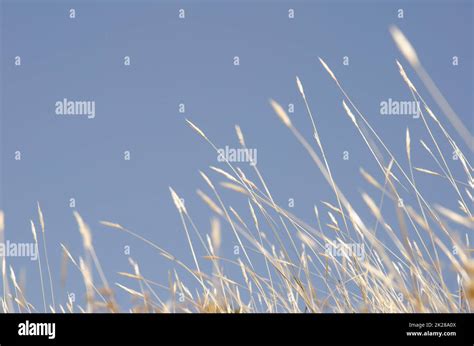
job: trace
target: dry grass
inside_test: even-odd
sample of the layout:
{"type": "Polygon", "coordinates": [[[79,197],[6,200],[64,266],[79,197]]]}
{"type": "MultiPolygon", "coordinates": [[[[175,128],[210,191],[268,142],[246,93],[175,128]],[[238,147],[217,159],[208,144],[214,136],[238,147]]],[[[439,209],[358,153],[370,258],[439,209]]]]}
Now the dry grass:
{"type": "MultiPolygon", "coordinates": [[[[421,118],[432,143],[420,142],[420,147],[407,127],[405,141],[407,167],[401,164],[403,158],[397,158],[348,95],[336,75],[321,57],[320,63],[343,94],[341,113],[348,114],[348,122],[360,135],[380,170],[378,177],[361,169],[362,177],[379,192],[377,197],[361,192],[366,209],[358,212],[334,179],[317,126],[317,119],[311,110],[301,80],[297,77],[296,84],[305,104],[314,134],[315,147],[303,136],[277,101],[269,100],[278,117],[307,152],[333,191],[335,201],[322,201],[320,206],[315,206],[315,225],[306,223],[278,204],[273,198],[257,165],[250,167],[257,181],[252,181],[244,171],[227,161],[222,168],[211,167],[211,172],[224,180],[217,186],[205,172],[201,175],[210,194],[198,189],[198,194],[214,215],[210,227],[210,233],[203,236],[175,190],[170,189],[193,260],[192,265],[187,265],[152,241],[116,223],[103,221],[103,225],[134,237],[155,249],[159,255],[174,263],[175,267],[164,284],[150,280],[141,274],[138,263],[130,258],[131,272],[119,272],[134,288],[117,282],[113,286],[128,293],[134,306],[132,312],[382,312],[471,312],[474,307],[474,263],[467,233],[472,231],[474,224],[472,213],[472,167],[465,155],[445,128],[442,121],[426,103],[401,64],[397,61],[402,80],[406,84],[414,100],[422,103],[421,118]],[[416,182],[427,175],[438,179],[452,188],[457,198],[442,206],[428,201],[416,182]],[[244,255],[236,260],[221,257],[222,231],[229,229],[244,255]],[[225,204],[220,189],[231,190],[248,200],[248,210],[237,210],[225,204]],[[364,256],[349,255],[343,256],[325,251],[327,243],[347,248],[355,244],[364,247],[364,256]],[[436,171],[413,165],[418,155],[417,147],[427,152],[437,167],[436,171]],[[443,140],[458,154],[459,161],[450,165],[441,147],[443,140]],[[212,262],[211,273],[202,272],[204,262],[212,262]],[[230,267],[236,267],[241,274],[227,277],[230,267]],[[321,218],[323,210],[327,212],[329,223],[323,224],[321,218]],[[457,211],[447,208],[450,202],[456,203],[460,207],[457,211]],[[460,168],[464,176],[454,176],[453,168],[460,168]],[[435,138],[434,127],[442,132],[442,138],[435,138]],[[449,277],[458,277],[455,285],[449,277]],[[193,293],[187,286],[197,287],[193,293]],[[399,203],[403,199],[414,203],[399,203]],[[158,289],[167,292],[160,295],[158,289]]],[[[50,286],[51,299],[46,298],[42,264],[38,261],[44,310],[63,312],[123,311],[116,303],[113,290],[107,281],[94,248],[91,230],[78,213],[74,213],[83,242],[84,255],[76,259],[63,244],[64,260],[73,264],[83,278],[86,299],[84,306],[71,301],[56,305],[47,253],[44,217],[38,204],[38,212],[43,238],[38,238],[34,222],[30,221],[36,244],[42,240],[50,286]],[[94,272],[99,274],[100,282],[94,282],[94,272]]],[[[391,32],[402,53],[422,79],[460,138],[468,143],[468,149],[472,150],[472,138],[422,67],[420,60],[413,47],[400,30],[391,27],[391,32]]],[[[3,312],[31,312],[36,310],[25,298],[12,268],[8,278],[5,256],[2,260],[3,295],[1,299],[3,312]]],[[[216,146],[200,128],[188,120],[189,126],[216,150],[216,146]]],[[[246,140],[240,127],[236,126],[237,139],[242,147],[246,148],[246,140]]],[[[0,241],[4,236],[3,215],[0,211],[0,241]]]]}

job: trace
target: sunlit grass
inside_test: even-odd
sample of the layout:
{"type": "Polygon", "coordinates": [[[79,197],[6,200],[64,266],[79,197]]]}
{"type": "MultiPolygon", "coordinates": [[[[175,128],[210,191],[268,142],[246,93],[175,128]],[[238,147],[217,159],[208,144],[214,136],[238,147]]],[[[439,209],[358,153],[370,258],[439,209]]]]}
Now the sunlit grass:
{"type": "MultiPolygon", "coordinates": [[[[132,312],[394,312],[470,312],[474,307],[474,259],[465,234],[472,232],[474,224],[472,213],[472,167],[468,159],[473,153],[464,154],[456,143],[457,137],[464,141],[472,152],[472,137],[424,70],[414,49],[400,30],[391,28],[394,41],[446,115],[436,115],[428,105],[400,62],[396,61],[401,77],[415,100],[421,103],[420,115],[431,143],[415,138],[407,127],[405,139],[398,144],[405,149],[406,158],[397,157],[350,97],[335,74],[323,59],[318,59],[342,94],[341,114],[347,114],[348,126],[353,126],[366,145],[370,155],[379,169],[379,173],[369,173],[361,167],[361,175],[379,194],[360,193],[366,207],[359,211],[340,188],[332,173],[330,162],[325,153],[324,134],[318,131],[317,114],[313,114],[306,97],[310,95],[296,76],[296,86],[303,99],[313,133],[311,140],[306,139],[294,125],[282,106],[275,99],[269,102],[277,116],[308,154],[332,190],[335,199],[314,206],[315,218],[311,223],[303,221],[275,201],[258,166],[254,164],[247,173],[227,160],[222,167],[211,167],[209,173],[201,172],[207,192],[200,189],[197,193],[213,214],[209,235],[198,229],[177,192],[170,187],[171,197],[183,227],[183,235],[193,260],[188,265],[149,239],[115,222],[101,221],[103,225],[138,239],[156,250],[157,255],[172,262],[176,268],[166,280],[144,278],[137,261],[130,259],[131,272],[119,272],[120,277],[132,280],[133,288],[119,282],[109,285],[94,247],[90,228],[78,213],[74,213],[83,242],[84,254],[75,258],[63,244],[64,261],[70,262],[82,276],[86,300],[82,305],[72,301],[62,302],[54,295],[52,277],[47,254],[44,217],[38,205],[38,211],[42,235],[41,239],[32,220],[31,225],[36,244],[43,243],[51,297],[46,294],[42,264],[38,261],[43,310],[57,312],[124,312],[114,297],[114,289],[126,291],[133,303],[132,312]],[[455,200],[429,201],[417,182],[428,176],[437,179],[454,190],[455,200]],[[222,233],[229,230],[242,251],[241,259],[221,258],[222,233]],[[232,191],[248,201],[248,210],[238,210],[226,204],[221,194],[222,189],[232,191]],[[365,256],[339,255],[326,251],[327,243],[348,248],[355,245],[363,248],[365,256]],[[415,160],[418,149],[428,153],[437,168],[417,167],[415,160]],[[442,149],[441,142],[446,142],[459,157],[458,161],[450,160],[442,149]],[[456,131],[455,135],[449,134],[444,124],[446,118],[456,131]],[[240,274],[229,277],[227,273],[232,266],[239,269],[240,274]],[[399,202],[407,195],[413,197],[413,204],[399,202]],[[203,271],[205,261],[212,263],[210,272],[203,271]],[[321,214],[326,212],[330,221],[324,225],[321,214]],[[457,277],[457,283],[448,282],[447,276],[457,277]],[[100,282],[93,280],[95,271],[99,274],[100,282]],[[458,205],[458,211],[448,208],[454,204],[458,205]],[[437,138],[434,129],[443,134],[437,138]],[[219,178],[210,179],[210,173],[219,178]]],[[[26,298],[11,266],[8,274],[6,258],[2,257],[3,306],[3,312],[30,312],[39,311],[26,298]]],[[[190,127],[214,150],[218,148],[199,126],[187,120],[190,127]]],[[[240,127],[236,125],[236,136],[242,148],[246,148],[245,136],[240,127]]],[[[4,216],[0,211],[0,241],[4,240],[4,216]]]]}

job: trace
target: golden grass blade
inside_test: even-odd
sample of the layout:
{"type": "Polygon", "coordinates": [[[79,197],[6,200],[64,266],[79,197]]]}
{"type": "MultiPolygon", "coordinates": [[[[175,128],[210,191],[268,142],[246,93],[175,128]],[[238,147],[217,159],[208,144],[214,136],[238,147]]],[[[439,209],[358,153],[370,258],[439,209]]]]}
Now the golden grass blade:
{"type": "Polygon", "coordinates": [[[396,26],[392,25],[389,29],[393,39],[395,42],[399,50],[410,63],[413,67],[419,65],[419,60],[416,52],[414,48],[402,32],[396,26]]]}
{"type": "Polygon", "coordinates": [[[291,127],[291,123],[290,119],[286,113],[282,106],[272,99],[271,98],[270,103],[276,113],[280,119],[286,126],[291,127]]]}

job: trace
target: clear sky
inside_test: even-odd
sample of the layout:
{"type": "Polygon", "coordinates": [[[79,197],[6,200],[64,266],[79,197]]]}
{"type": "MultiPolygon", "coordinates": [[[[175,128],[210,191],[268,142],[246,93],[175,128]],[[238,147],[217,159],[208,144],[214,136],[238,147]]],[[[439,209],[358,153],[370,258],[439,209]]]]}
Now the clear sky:
{"type": "MultiPolygon", "coordinates": [[[[197,124],[220,147],[238,148],[233,125],[240,124],[249,147],[258,149],[258,163],[277,202],[287,206],[289,197],[296,201],[291,211],[314,225],[313,206],[323,200],[335,203],[329,187],[302,148],[275,115],[267,100],[272,97],[283,105],[294,104],[293,122],[310,139],[312,130],[295,82],[296,74],[302,79],[336,181],[365,217],[369,215],[359,193],[370,189],[359,173],[360,166],[380,179],[381,175],[369,151],[341,107],[342,96],[317,59],[318,55],[326,60],[364,114],[405,165],[405,128],[410,128],[416,165],[430,169],[437,168],[419,144],[419,139],[429,139],[420,120],[405,116],[381,116],[380,103],[387,100],[411,100],[411,95],[399,75],[394,59],[400,59],[435,111],[439,111],[394,44],[387,28],[396,23],[413,43],[425,67],[465,124],[472,129],[473,95],[473,1],[98,1],[1,1],[1,6],[1,166],[0,207],[6,212],[6,239],[17,242],[31,242],[30,218],[37,223],[36,202],[40,202],[45,218],[50,260],[59,302],[65,302],[65,292],[76,292],[80,300],[84,290],[79,272],[71,267],[65,289],[59,283],[61,256],[60,242],[66,244],[74,256],[82,255],[82,243],[72,212],[76,209],[91,227],[96,250],[110,281],[135,286],[115,273],[131,270],[123,246],[131,246],[131,257],[138,261],[145,276],[165,284],[171,264],[143,243],[98,224],[101,219],[117,222],[151,239],[191,265],[192,261],[178,214],[170,198],[169,185],[179,193],[202,233],[209,233],[211,212],[195,193],[197,188],[209,191],[199,174],[200,169],[219,181],[221,177],[208,171],[210,165],[223,167],[212,148],[186,125],[185,117],[197,124]],[[58,116],[55,103],[64,99],[95,102],[95,118],[58,116]],[[452,66],[452,56],[459,57],[459,66],[452,66]],[[186,19],[179,19],[179,9],[185,9],[186,19]],[[76,208],[69,208],[70,197],[76,200],[76,208]],[[288,18],[288,9],[295,9],[294,19],[288,18]],[[124,151],[130,151],[130,161],[123,160],[124,151]],[[397,18],[399,8],[404,9],[404,19],[397,18]],[[124,66],[124,56],[130,56],[130,66],[124,66]],[[185,114],[179,113],[179,103],[185,104],[185,114]],[[15,151],[21,151],[21,161],[15,161],[15,151]],[[21,66],[14,65],[16,56],[21,57],[21,66]],[[349,151],[349,160],[343,160],[343,151],[349,151]],[[349,57],[349,65],[343,65],[343,56],[349,57]],[[70,8],[75,9],[75,18],[70,19],[70,8]],[[233,65],[238,55],[240,66],[233,65]]],[[[37,264],[24,257],[10,259],[17,271],[25,270],[27,293],[35,304],[41,308],[37,264]]],[[[455,208],[456,198],[436,177],[423,177],[419,182],[429,200],[455,208]]],[[[247,199],[223,191],[226,201],[248,217],[247,199]]],[[[222,255],[233,258],[232,247],[235,241],[226,227],[222,255]]],[[[129,304],[129,295],[118,292],[119,303],[129,304]]],[[[248,163],[240,163],[241,167],[250,172],[248,163]]]]}

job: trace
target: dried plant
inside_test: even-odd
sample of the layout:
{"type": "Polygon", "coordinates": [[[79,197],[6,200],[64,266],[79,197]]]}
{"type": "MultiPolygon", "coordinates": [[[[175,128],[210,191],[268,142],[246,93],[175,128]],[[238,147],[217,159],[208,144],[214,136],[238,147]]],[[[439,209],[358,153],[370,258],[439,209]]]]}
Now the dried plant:
{"type": "MultiPolygon", "coordinates": [[[[303,136],[278,101],[270,100],[270,104],[278,117],[307,152],[333,191],[335,201],[322,201],[320,206],[314,206],[316,219],[313,225],[305,222],[275,202],[257,165],[253,165],[248,173],[227,160],[222,168],[212,167],[209,172],[224,180],[217,185],[207,173],[199,172],[211,193],[201,190],[197,192],[213,214],[209,234],[202,235],[176,191],[170,187],[171,198],[176,207],[194,263],[190,267],[150,240],[114,222],[102,221],[102,225],[127,234],[144,242],[176,266],[164,285],[144,277],[136,260],[130,259],[132,272],[119,272],[120,276],[131,281],[132,288],[122,283],[115,283],[115,287],[128,293],[134,305],[131,312],[207,312],[214,313],[281,312],[471,312],[474,307],[474,261],[468,239],[463,240],[462,231],[472,232],[474,221],[472,214],[472,167],[468,159],[472,153],[464,154],[443,125],[443,119],[432,111],[400,62],[396,62],[401,76],[415,100],[422,102],[421,117],[432,144],[417,140],[407,127],[404,143],[408,164],[406,168],[348,95],[341,82],[323,59],[318,59],[342,94],[341,114],[347,114],[349,123],[360,135],[380,170],[378,178],[361,168],[361,176],[380,193],[379,200],[367,192],[360,193],[367,209],[358,211],[340,188],[331,172],[330,163],[325,153],[323,133],[318,132],[316,115],[312,113],[302,81],[296,76],[296,86],[304,101],[314,135],[315,147],[303,136]],[[456,211],[428,200],[416,182],[428,174],[453,188],[460,209],[456,211]],[[221,257],[222,233],[229,229],[244,253],[238,260],[221,257]],[[247,211],[225,205],[220,189],[233,191],[248,201],[249,218],[242,217],[247,211]],[[455,176],[440,145],[443,140],[457,153],[463,177],[455,176]],[[438,168],[434,170],[415,166],[418,148],[426,151],[438,168]],[[321,219],[322,210],[326,210],[330,222],[324,225],[321,219]],[[241,274],[228,277],[229,267],[237,268],[241,274]],[[202,272],[206,261],[212,262],[211,273],[202,272]],[[434,135],[433,128],[438,128],[444,136],[440,139],[434,135]],[[413,197],[414,203],[401,202],[406,195],[413,197]],[[387,201],[393,204],[393,215],[388,215],[387,201]],[[340,249],[340,254],[328,250],[328,245],[340,249]],[[358,246],[363,252],[343,250],[358,246]],[[159,296],[157,289],[168,291],[165,295],[159,296]],[[457,276],[457,285],[447,278],[457,276]],[[197,287],[193,293],[189,287],[197,287]]],[[[76,259],[63,244],[64,261],[71,262],[83,277],[86,293],[85,308],[69,300],[58,307],[61,312],[123,311],[117,303],[95,252],[91,230],[79,214],[74,212],[84,247],[84,255],[76,259]],[[98,273],[101,283],[94,282],[94,273],[98,273]]],[[[392,26],[390,30],[398,47],[444,112],[447,119],[472,152],[473,139],[425,71],[413,46],[398,28],[392,26]]],[[[8,278],[6,271],[6,260],[2,257],[3,298],[2,309],[6,312],[31,312],[36,310],[27,301],[12,269],[8,278]]],[[[57,311],[47,251],[43,213],[37,204],[51,293],[50,311],[57,311]]],[[[219,147],[195,124],[186,121],[215,151],[219,147]]],[[[38,261],[44,310],[47,306],[41,261],[38,261]]],[[[237,140],[244,149],[247,145],[242,129],[236,125],[237,140]]],[[[0,235],[3,242],[4,226],[3,213],[0,211],[0,235]]],[[[35,244],[39,243],[35,226],[31,220],[35,244]]]]}

